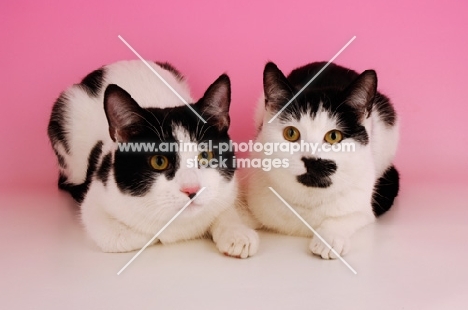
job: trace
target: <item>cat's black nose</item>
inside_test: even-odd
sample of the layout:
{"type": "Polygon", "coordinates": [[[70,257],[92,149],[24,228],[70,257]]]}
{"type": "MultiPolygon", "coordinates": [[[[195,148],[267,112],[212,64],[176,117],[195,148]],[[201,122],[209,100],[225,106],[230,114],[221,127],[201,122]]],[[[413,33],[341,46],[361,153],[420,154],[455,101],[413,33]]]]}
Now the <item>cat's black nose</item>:
{"type": "Polygon", "coordinates": [[[195,197],[196,193],[192,193],[187,196],[191,199],[195,197]]]}
{"type": "Polygon", "coordinates": [[[317,187],[324,188],[328,187],[333,184],[330,176],[334,174],[337,170],[337,166],[335,162],[331,160],[316,158],[302,157],[301,159],[304,163],[304,165],[307,171],[306,173],[298,176],[297,179],[298,181],[306,186],[311,187],[317,187]]]}

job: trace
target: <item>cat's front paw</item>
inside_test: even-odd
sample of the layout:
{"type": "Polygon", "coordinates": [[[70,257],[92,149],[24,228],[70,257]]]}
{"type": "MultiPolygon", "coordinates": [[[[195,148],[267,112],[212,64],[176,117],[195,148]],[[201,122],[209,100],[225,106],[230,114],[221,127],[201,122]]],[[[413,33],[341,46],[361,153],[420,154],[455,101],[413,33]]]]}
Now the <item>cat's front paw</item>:
{"type": "Polygon", "coordinates": [[[259,243],[259,239],[258,235],[256,231],[245,226],[235,227],[226,228],[220,233],[218,237],[215,241],[217,247],[221,253],[234,257],[239,258],[245,258],[249,257],[253,255],[257,252],[259,243]]]}
{"type": "Polygon", "coordinates": [[[348,237],[343,236],[322,230],[318,230],[317,233],[332,247],[334,251],[333,251],[315,235],[313,237],[310,243],[309,247],[313,254],[320,256],[324,259],[334,259],[338,258],[337,254],[343,256],[349,252],[350,246],[350,241],[348,237]]]}

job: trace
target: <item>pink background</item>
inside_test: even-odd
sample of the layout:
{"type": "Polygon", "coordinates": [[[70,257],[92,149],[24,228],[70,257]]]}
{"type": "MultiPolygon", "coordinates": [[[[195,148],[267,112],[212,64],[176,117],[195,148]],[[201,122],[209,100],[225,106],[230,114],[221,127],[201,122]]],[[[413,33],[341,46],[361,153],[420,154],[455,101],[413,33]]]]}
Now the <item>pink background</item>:
{"type": "Polygon", "coordinates": [[[353,35],[358,37],[335,61],[359,71],[370,68],[377,69],[381,91],[390,96],[401,118],[401,142],[396,162],[405,180],[434,180],[440,182],[461,181],[468,171],[468,121],[467,84],[468,62],[468,1],[396,1],[379,3],[375,1],[297,1],[292,4],[276,3],[269,1],[233,1],[229,5],[215,1],[128,1],[82,1],[3,1],[0,5],[1,71],[1,100],[0,127],[1,139],[0,186],[55,186],[57,175],[56,161],[46,135],[46,128],[52,104],[61,91],[101,65],[124,59],[137,58],[116,36],[121,34],[144,58],[172,62],[189,80],[195,98],[201,96],[206,87],[222,73],[227,71],[232,81],[232,137],[237,141],[249,139],[253,133],[252,117],[253,110],[262,88],[262,69],[267,60],[273,60],[286,74],[295,67],[314,61],[329,60],[353,35]]]}

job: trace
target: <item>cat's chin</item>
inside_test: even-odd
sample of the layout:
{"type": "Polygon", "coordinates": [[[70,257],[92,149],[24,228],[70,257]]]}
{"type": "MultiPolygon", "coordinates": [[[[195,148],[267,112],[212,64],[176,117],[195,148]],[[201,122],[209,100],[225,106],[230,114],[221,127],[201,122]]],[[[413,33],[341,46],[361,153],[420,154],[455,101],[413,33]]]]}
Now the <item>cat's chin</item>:
{"type": "Polygon", "coordinates": [[[191,202],[189,206],[188,205],[187,210],[197,210],[201,209],[206,205],[203,203],[201,203],[193,201],[194,202],[191,202]]]}
{"type": "Polygon", "coordinates": [[[205,209],[206,209],[207,204],[205,203],[193,201],[185,208],[186,209],[182,212],[187,213],[196,213],[201,211],[205,209]]]}

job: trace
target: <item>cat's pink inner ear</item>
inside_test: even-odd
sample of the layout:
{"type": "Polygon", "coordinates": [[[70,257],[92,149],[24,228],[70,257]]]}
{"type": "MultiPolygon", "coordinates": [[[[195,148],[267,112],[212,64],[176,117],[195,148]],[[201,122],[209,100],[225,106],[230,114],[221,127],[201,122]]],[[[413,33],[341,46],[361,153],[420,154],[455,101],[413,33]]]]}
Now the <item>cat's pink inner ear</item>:
{"type": "Polygon", "coordinates": [[[114,142],[117,142],[115,129],[113,127],[109,126],[109,134],[111,138],[114,142]]]}
{"type": "Polygon", "coordinates": [[[372,109],[373,101],[377,91],[377,78],[375,70],[365,70],[348,88],[348,96],[347,101],[349,104],[363,113],[363,115],[369,115],[372,109]]]}
{"type": "Polygon", "coordinates": [[[225,74],[223,74],[208,88],[204,95],[201,108],[202,114],[206,121],[213,124],[220,130],[229,128],[230,123],[229,110],[231,98],[231,94],[230,81],[229,77],[225,74]]]}
{"type": "Polygon", "coordinates": [[[130,130],[133,125],[140,121],[141,108],[131,96],[125,90],[114,84],[110,84],[107,88],[104,95],[104,107],[109,126],[109,134],[113,141],[122,142],[128,140],[132,130],[130,130]]]}
{"type": "Polygon", "coordinates": [[[111,138],[114,142],[128,142],[129,138],[129,135],[125,133],[127,132],[124,130],[119,130],[112,127],[109,127],[109,134],[111,138]]]}
{"type": "Polygon", "coordinates": [[[292,96],[292,88],[289,83],[286,77],[280,69],[272,62],[270,62],[265,65],[263,76],[263,83],[265,98],[265,103],[266,107],[274,110],[278,110],[282,108],[289,100],[292,96]]]}

